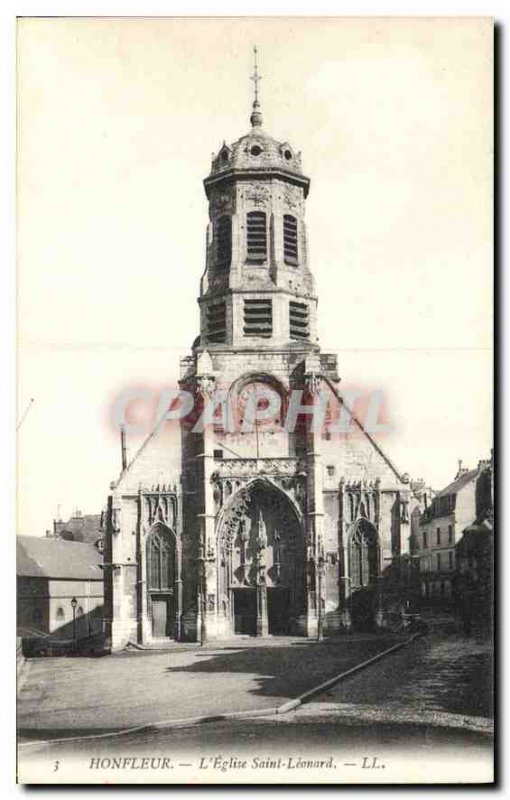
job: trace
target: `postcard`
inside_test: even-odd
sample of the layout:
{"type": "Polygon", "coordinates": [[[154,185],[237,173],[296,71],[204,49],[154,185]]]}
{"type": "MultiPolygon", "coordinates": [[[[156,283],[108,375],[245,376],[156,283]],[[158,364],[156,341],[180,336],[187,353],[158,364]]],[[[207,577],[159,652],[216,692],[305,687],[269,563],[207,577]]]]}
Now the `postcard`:
{"type": "Polygon", "coordinates": [[[484,17],[19,17],[17,42],[18,150],[18,383],[17,676],[18,781],[22,784],[465,784],[493,782],[493,554],[494,532],[493,375],[493,97],[494,21],[484,17]]]}

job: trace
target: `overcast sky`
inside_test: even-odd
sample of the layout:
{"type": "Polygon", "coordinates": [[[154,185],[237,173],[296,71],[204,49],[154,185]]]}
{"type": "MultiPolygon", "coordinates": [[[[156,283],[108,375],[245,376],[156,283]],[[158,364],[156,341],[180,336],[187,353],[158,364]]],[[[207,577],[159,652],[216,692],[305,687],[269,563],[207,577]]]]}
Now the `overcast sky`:
{"type": "MultiPolygon", "coordinates": [[[[215,19],[24,19],[19,26],[19,416],[35,398],[19,432],[19,533],[43,536],[59,509],[65,519],[77,508],[84,513],[99,513],[120,466],[120,445],[109,421],[112,399],[128,385],[169,386],[176,381],[179,356],[186,355],[199,329],[197,298],[203,268],[207,205],[201,182],[209,171],[211,152],[249,131],[251,47],[258,43],[264,125],[268,133],[302,151],[303,167],[312,182],[306,210],[311,263],[317,282],[322,350],[337,353],[343,384],[384,390],[392,429],[381,443],[400,470],[440,488],[453,479],[459,458],[469,467],[491,454],[492,392],[492,31],[490,21],[462,19],[215,19]]],[[[129,441],[132,453],[140,441],[129,441]]]]}

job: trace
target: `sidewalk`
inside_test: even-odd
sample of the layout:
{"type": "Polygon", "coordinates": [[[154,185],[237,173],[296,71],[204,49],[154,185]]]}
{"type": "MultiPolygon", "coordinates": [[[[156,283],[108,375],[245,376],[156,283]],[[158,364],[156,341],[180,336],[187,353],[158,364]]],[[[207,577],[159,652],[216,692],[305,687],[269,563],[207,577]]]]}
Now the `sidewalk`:
{"type": "Polygon", "coordinates": [[[218,716],[228,712],[251,712],[280,706],[321,683],[408,638],[397,635],[342,636],[319,643],[304,639],[278,638],[266,640],[231,640],[191,651],[130,652],[99,658],[49,658],[33,659],[27,681],[20,691],[18,713],[18,727],[21,740],[54,738],[106,733],[116,730],[201,716],[218,716]]]}

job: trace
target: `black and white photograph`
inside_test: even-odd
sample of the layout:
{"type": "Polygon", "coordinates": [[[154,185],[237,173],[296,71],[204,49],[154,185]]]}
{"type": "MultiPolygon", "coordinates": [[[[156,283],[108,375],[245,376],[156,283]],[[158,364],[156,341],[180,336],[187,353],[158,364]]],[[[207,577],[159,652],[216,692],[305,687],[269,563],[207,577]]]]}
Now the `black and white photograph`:
{"type": "Polygon", "coordinates": [[[20,784],[355,784],[492,784],[494,780],[494,626],[495,456],[493,436],[494,21],[487,16],[293,17],[22,16],[17,19],[17,450],[16,609],[17,779],[20,784]]]}

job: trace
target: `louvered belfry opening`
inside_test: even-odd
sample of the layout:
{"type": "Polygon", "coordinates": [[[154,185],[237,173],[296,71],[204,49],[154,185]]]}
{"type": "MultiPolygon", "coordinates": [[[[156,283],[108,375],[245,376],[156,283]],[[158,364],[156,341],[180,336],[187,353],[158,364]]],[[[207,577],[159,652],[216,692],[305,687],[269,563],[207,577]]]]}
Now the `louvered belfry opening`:
{"type": "Polygon", "coordinates": [[[216,245],[216,265],[218,269],[226,270],[230,269],[232,249],[232,225],[230,216],[224,215],[219,218],[217,222],[216,245]]]}
{"type": "Polygon", "coordinates": [[[249,336],[269,338],[272,334],[272,301],[269,299],[244,299],[244,322],[243,331],[245,336],[249,336]]]}
{"type": "Polygon", "coordinates": [[[218,303],[208,306],[206,310],[206,322],[207,338],[210,343],[223,343],[226,339],[226,303],[223,301],[218,303]]]}
{"type": "Polygon", "coordinates": [[[285,214],[283,218],[284,251],[284,260],[286,264],[294,265],[294,266],[298,264],[298,235],[297,220],[293,215],[285,214]]]}
{"type": "Polygon", "coordinates": [[[291,339],[309,339],[309,310],[307,304],[294,301],[290,301],[289,310],[290,335],[291,339]]]}
{"type": "Polygon", "coordinates": [[[264,212],[255,211],[247,213],[247,261],[250,263],[261,263],[267,260],[267,232],[266,215],[264,212]]]}

